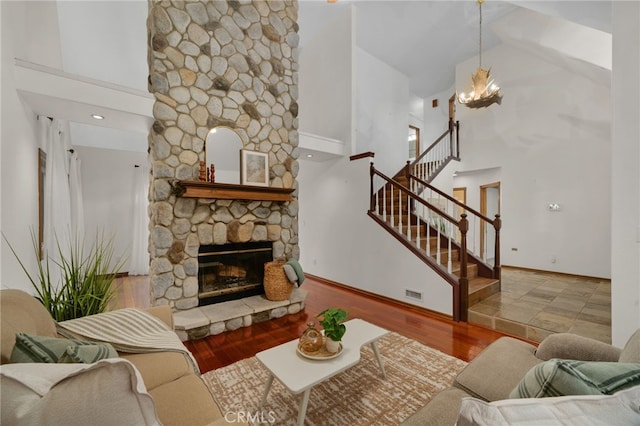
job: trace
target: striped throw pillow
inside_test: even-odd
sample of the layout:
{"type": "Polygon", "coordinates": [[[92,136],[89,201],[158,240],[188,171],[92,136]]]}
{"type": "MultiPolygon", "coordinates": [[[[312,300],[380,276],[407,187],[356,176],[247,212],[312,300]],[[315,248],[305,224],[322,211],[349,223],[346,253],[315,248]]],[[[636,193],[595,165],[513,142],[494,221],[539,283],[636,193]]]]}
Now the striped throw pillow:
{"type": "Polygon", "coordinates": [[[611,395],[619,391],[633,386],[640,385],[640,363],[598,362],[588,362],[572,360],[552,359],[535,366],[528,372],[510,394],[510,398],[529,398],[552,397],[567,395],[611,395]]]}
{"type": "Polygon", "coordinates": [[[107,358],[116,358],[118,355],[113,346],[107,343],[103,343],[51,337],[47,336],[36,336],[23,333],[16,333],[16,342],[11,355],[11,363],[92,363],[107,358]]]}

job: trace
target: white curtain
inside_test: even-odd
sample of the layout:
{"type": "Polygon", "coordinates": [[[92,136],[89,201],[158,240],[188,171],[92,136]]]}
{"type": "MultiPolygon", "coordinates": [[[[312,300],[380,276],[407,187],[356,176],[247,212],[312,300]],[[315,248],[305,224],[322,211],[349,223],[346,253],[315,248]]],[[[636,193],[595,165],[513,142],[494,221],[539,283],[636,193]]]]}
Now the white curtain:
{"type": "Polygon", "coordinates": [[[73,152],[70,159],[69,170],[70,205],[70,219],[72,226],[72,232],[76,234],[74,236],[80,242],[84,241],[85,235],[85,230],[84,213],[81,181],[81,161],[78,156],[78,152],[73,152]]]}
{"type": "Polygon", "coordinates": [[[147,275],[149,271],[148,234],[148,225],[149,221],[148,214],[148,168],[141,165],[134,168],[133,203],[133,215],[132,222],[133,226],[132,239],[132,249],[129,270],[129,275],[147,275]]]}
{"type": "Polygon", "coordinates": [[[44,228],[43,233],[44,253],[53,259],[57,259],[58,247],[58,241],[61,248],[69,247],[69,241],[71,226],[71,206],[68,173],[68,157],[69,141],[65,123],[59,120],[51,120],[40,116],[40,125],[45,139],[46,159],[44,196],[44,228]]]}

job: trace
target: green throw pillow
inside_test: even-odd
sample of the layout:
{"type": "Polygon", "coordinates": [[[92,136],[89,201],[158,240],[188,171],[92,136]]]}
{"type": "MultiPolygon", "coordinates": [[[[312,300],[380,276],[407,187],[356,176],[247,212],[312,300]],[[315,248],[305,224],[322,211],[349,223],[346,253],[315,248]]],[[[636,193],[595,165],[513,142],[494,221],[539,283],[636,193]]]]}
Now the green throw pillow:
{"type": "Polygon", "coordinates": [[[510,398],[528,398],[553,397],[567,395],[611,395],[619,391],[633,386],[640,385],[640,363],[598,362],[589,362],[570,360],[552,359],[535,366],[528,372],[510,394],[510,398]]]}
{"type": "Polygon", "coordinates": [[[107,343],[101,343],[84,341],[73,339],[56,338],[45,336],[35,336],[22,333],[16,333],[16,342],[11,355],[11,363],[91,363],[96,362],[101,359],[119,357],[113,346],[107,343]]]}
{"type": "Polygon", "coordinates": [[[304,273],[301,266],[297,260],[293,258],[292,258],[287,261],[287,265],[291,265],[296,274],[297,278],[298,285],[301,285],[305,279],[304,273]]]}

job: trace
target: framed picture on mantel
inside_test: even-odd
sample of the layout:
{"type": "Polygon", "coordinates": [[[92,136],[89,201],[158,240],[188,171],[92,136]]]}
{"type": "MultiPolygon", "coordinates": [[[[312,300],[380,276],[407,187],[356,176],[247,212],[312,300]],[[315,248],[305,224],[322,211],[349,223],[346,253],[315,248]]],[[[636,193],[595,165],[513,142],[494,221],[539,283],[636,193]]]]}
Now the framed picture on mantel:
{"type": "Polygon", "coordinates": [[[240,152],[241,157],[240,161],[241,169],[241,184],[245,185],[262,186],[269,186],[269,178],[268,155],[269,154],[256,151],[242,149],[240,152]]]}

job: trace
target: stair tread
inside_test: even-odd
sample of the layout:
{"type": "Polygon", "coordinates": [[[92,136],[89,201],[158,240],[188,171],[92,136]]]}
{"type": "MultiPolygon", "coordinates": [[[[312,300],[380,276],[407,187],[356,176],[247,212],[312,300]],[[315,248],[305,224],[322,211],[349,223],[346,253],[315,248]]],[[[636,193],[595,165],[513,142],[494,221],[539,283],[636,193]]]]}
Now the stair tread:
{"type": "Polygon", "coordinates": [[[469,292],[470,294],[477,291],[490,286],[500,281],[492,278],[484,277],[477,276],[476,278],[469,280],[469,292]]]}

